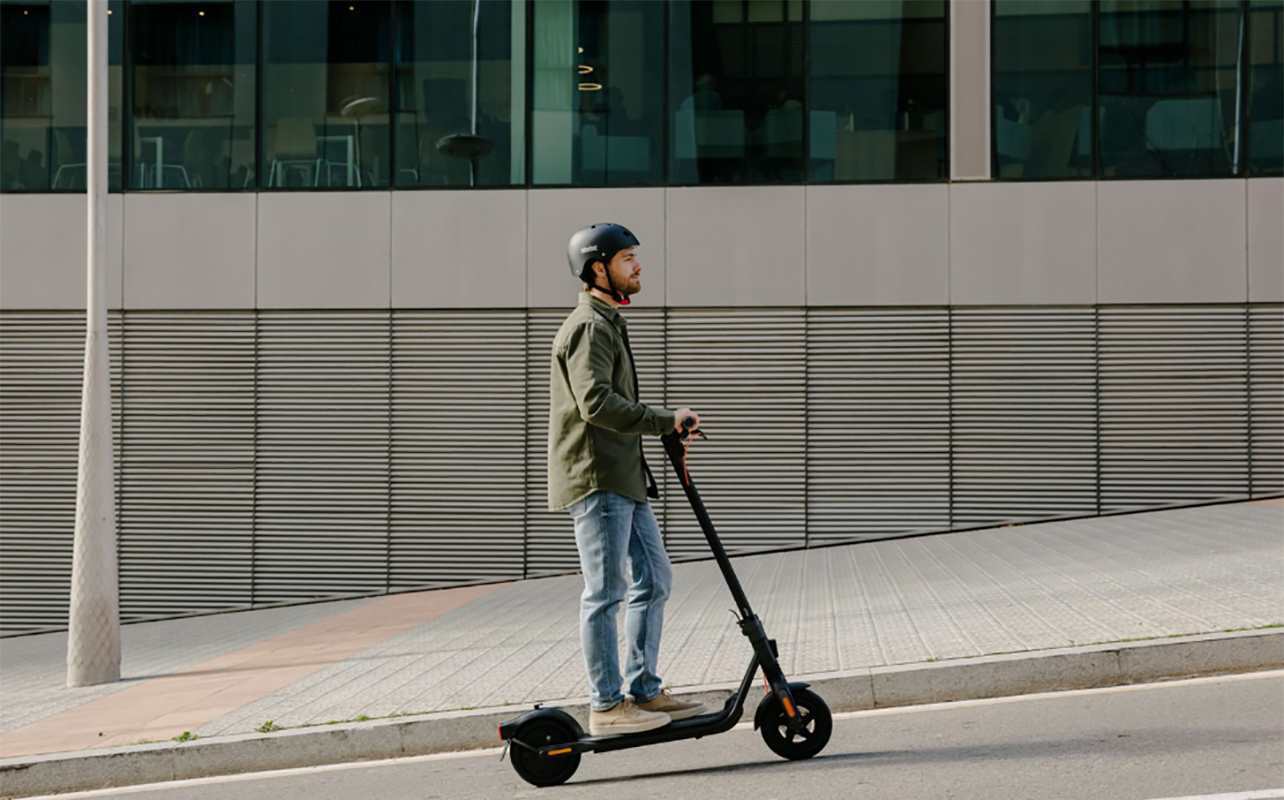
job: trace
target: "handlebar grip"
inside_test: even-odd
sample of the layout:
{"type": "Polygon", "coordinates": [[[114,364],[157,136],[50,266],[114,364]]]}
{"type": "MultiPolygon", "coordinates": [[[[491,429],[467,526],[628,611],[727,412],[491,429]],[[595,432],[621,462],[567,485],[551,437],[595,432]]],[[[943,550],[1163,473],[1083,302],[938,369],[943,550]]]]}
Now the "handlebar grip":
{"type": "Polygon", "coordinates": [[[682,421],[682,427],[687,430],[693,428],[696,422],[695,418],[687,416],[682,421]]]}

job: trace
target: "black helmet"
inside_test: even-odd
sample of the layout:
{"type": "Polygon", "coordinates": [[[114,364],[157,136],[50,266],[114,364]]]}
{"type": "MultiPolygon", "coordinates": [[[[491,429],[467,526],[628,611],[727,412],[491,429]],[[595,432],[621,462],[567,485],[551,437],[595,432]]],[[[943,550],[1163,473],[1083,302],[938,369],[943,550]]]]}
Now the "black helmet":
{"type": "MultiPolygon", "coordinates": [[[[601,261],[605,267],[618,252],[640,245],[639,241],[633,233],[622,226],[612,223],[597,223],[581,229],[572,235],[568,245],[568,260],[571,272],[575,278],[584,282],[596,285],[596,277],[591,267],[592,262],[601,261]]],[[[615,291],[608,272],[606,291],[618,302],[628,305],[628,299],[620,295],[615,291]]]]}

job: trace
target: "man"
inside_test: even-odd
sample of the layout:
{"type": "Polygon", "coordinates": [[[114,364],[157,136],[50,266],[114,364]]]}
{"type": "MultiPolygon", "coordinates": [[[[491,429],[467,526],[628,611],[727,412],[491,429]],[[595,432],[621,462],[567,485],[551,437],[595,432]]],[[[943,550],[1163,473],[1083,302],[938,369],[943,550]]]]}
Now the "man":
{"type": "Polygon", "coordinates": [[[637,238],[621,225],[598,223],[574,233],[567,248],[571,272],[584,285],[576,308],[565,320],[554,340],[551,369],[548,465],[550,510],[570,510],[586,587],[581,598],[581,640],[591,687],[590,733],[595,736],[649,731],[677,720],[707,713],[703,704],[679,701],[664,689],[656,668],[665,605],[671,589],[672,570],[649,499],[659,495],[642,451],[641,434],[660,435],[679,428],[681,419],[698,416],[686,407],[675,412],[639,403],[637,380],[624,319],[618,308],[641,289],[637,238]],[[617,650],[616,615],[627,593],[625,695],[622,691],[617,650]]]}

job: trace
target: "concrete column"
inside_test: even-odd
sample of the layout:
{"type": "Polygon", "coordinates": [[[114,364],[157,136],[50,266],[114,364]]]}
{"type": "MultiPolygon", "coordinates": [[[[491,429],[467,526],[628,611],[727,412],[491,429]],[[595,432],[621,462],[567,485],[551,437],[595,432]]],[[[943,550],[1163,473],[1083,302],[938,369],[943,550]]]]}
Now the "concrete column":
{"type": "Polygon", "coordinates": [[[991,180],[990,136],[992,113],[990,106],[990,68],[991,0],[950,0],[950,176],[952,181],[991,180]]]}

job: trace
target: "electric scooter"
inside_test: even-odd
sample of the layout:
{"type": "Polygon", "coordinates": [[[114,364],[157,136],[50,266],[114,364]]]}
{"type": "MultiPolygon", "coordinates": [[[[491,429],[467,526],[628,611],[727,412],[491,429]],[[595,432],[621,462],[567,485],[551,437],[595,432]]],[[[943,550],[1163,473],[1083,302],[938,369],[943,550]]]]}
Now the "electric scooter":
{"type": "Polygon", "coordinates": [[[760,667],[768,688],[755,713],[754,726],[773,753],[790,760],[807,759],[819,753],[828,743],[832,730],[832,716],[825,702],[802,682],[787,682],[779,664],[776,642],[766,636],[761,620],[754,614],[687,469],[685,439],[702,433],[692,430],[693,418],[683,420],[683,432],[672,431],[661,439],[736,604],[738,625],[752,647],[752,657],[736,692],[729,697],[720,711],[676,721],[649,732],[587,737],[575,718],[562,710],[535,705],[533,709],[499,726],[499,735],[519,776],[535,786],[558,786],[571,778],[578,768],[582,753],[612,751],[723,733],[733,728],[740,719],[750,686],[760,667]]]}

